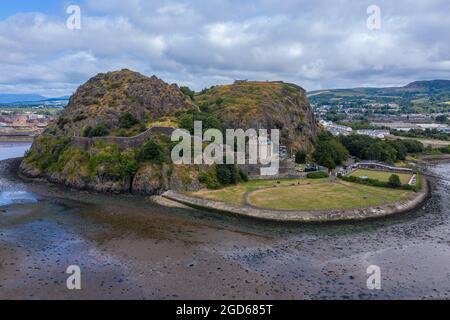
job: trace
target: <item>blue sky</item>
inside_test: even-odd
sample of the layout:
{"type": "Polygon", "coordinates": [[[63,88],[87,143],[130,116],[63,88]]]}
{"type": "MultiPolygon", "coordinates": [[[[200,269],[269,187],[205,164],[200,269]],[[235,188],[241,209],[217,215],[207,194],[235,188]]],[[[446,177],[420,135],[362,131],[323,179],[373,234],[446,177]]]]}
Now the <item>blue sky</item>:
{"type": "Polygon", "coordinates": [[[450,0],[418,0],[414,1],[364,0],[259,0],[249,1],[227,0],[127,0],[85,0],[81,1],[31,0],[0,1],[0,93],[33,93],[51,96],[71,94],[81,84],[97,73],[124,68],[129,68],[147,75],[155,75],[166,81],[187,85],[197,90],[216,84],[229,83],[235,79],[282,80],[295,83],[308,90],[365,86],[380,86],[403,85],[415,80],[450,79],[450,20],[447,16],[450,11],[450,0]],[[71,30],[66,27],[66,7],[72,4],[80,5],[81,12],[81,30],[71,30]],[[380,29],[368,29],[367,20],[372,17],[366,11],[374,2],[380,9],[380,29]]]}
{"type": "Polygon", "coordinates": [[[50,14],[60,14],[63,12],[62,10],[66,1],[50,0],[0,0],[0,19],[3,19],[15,14],[22,12],[40,12],[50,14]]]}

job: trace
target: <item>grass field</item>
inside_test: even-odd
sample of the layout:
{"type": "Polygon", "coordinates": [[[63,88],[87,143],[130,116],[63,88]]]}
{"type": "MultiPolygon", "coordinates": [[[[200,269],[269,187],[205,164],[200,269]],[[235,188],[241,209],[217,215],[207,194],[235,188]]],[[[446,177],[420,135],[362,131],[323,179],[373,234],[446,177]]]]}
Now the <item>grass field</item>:
{"type": "Polygon", "coordinates": [[[342,209],[373,206],[391,202],[395,202],[407,198],[411,193],[410,191],[382,188],[363,185],[346,182],[333,183],[326,179],[297,179],[293,180],[288,180],[272,180],[252,181],[234,186],[228,187],[218,190],[203,190],[188,193],[189,195],[206,199],[215,200],[237,205],[245,204],[244,197],[247,193],[248,204],[261,208],[293,210],[309,210],[342,209]]]}
{"type": "MultiPolygon", "coordinates": [[[[350,174],[350,176],[361,177],[365,176],[366,177],[384,182],[388,182],[388,181],[390,177],[393,173],[389,172],[373,170],[357,169],[350,174]]],[[[412,176],[412,174],[408,174],[394,173],[397,174],[400,178],[400,180],[402,184],[408,184],[412,176]]]]}
{"type": "Polygon", "coordinates": [[[323,182],[329,180],[325,179],[284,179],[280,180],[254,180],[236,185],[228,187],[218,190],[213,190],[205,189],[195,192],[190,192],[186,194],[207,199],[220,201],[232,204],[241,205],[243,202],[245,193],[254,191],[260,189],[265,188],[286,186],[290,186],[299,184],[303,185],[306,184],[315,184],[323,182]]]}
{"type": "Polygon", "coordinates": [[[292,210],[315,210],[338,209],[345,209],[361,207],[373,206],[405,199],[410,195],[409,191],[380,188],[354,184],[345,182],[343,183],[333,183],[327,182],[325,183],[299,186],[281,187],[274,190],[270,189],[260,190],[249,194],[248,201],[251,205],[262,208],[292,210]]]}

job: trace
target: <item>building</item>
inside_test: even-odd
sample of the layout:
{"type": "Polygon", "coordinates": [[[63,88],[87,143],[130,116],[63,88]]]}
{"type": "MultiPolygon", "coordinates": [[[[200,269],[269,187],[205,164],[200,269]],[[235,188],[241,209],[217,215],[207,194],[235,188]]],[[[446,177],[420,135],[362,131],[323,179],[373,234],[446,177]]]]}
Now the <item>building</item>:
{"type": "Polygon", "coordinates": [[[368,136],[374,138],[378,138],[383,139],[387,136],[390,135],[390,131],[388,130],[357,130],[357,132],[359,135],[363,135],[368,136]]]}
{"type": "Polygon", "coordinates": [[[333,122],[329,121],[321,120],[319,123],[327,129],[331,134],[335,136],[344,135],[349,135],[354,130],[351,128],[346,126],[334,124],[333,122]]]}

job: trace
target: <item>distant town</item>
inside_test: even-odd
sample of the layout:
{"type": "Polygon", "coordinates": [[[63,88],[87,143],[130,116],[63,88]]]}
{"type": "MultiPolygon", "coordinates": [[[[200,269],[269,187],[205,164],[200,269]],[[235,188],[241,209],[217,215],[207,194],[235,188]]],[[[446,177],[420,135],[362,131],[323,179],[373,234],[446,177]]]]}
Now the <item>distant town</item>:
{"type": "Polygon", "coordinates": [[[67,101],[59,101],[44,102],[39,103],[35,102],[7,104],[0,104],[0,141],[8,141],[12,140],[17,141],[30,141],[44,130],[50,122],[54,120],[67,103],[67,101]]]}

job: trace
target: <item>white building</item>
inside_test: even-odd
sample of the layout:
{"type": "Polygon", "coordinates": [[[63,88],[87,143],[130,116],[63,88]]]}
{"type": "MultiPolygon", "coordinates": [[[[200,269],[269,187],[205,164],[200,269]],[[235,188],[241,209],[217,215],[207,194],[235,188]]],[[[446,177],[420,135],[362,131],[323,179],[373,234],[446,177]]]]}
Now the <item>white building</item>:
{"type": "Polygon", "coordinates": [[[390,133],[388,130],[357,130],[357,132],[360,136],[361,135],[369,136],[373,138],[378,138],[383,139],[387,136],[391,134],[390,133]]]}

